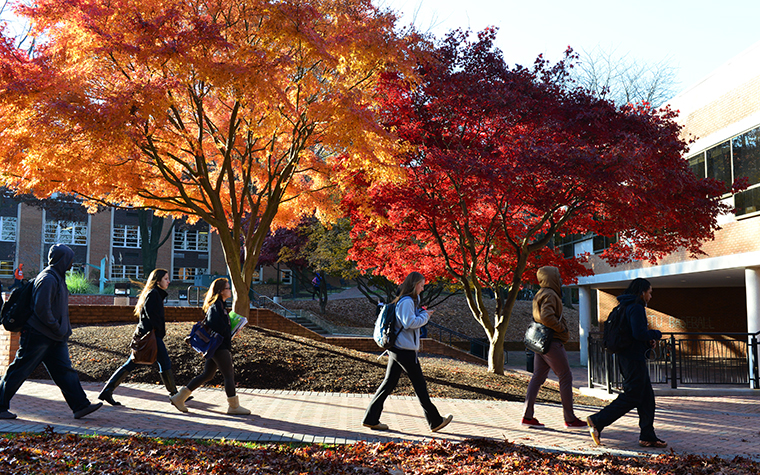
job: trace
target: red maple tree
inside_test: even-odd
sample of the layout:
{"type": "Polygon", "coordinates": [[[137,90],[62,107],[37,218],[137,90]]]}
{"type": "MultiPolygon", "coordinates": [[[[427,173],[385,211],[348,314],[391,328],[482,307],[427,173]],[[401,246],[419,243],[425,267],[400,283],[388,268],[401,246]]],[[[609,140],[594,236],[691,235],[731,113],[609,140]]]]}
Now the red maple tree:
{"type": "Polygon", "coordinates": [[[644,104],[619,107],[574,86],[567,78],[575,56],[569,49],[564,60],[553,65],[539,57],[532,68],[508,67],[494,45],[495,29],[487,29],[471,42],[463,31],[450,34],[439,44],[435,58],[418,67],[422,82],[416,87],[397,75],[386,75],[382,84],[385,127],[398,133],[406,146],[400,158],[404,179],[396,182],[377,182],[363,173],[346,173],[353,190],[343,201],[354,222],[352,258],[363,268],[369,268],[398,281],[411,270],[419,270],[432,279],[452,280],[463,288],[474,318],[482,325],[490,342],[489,372],[503,373],[503,344],[512,309],[523,281],[535,281],[535,269],[546,264],[559,267],[565,283],[576,281],[577,276],[592,274],[587,254],[566,259],[552,243],[555,237],[589,233],[620,238],[601,255],[614,266],[635,259],[655,260],[682,248],[699,255],[701,242],[712,237],[717,227],[716,217],[729,209],[718,201],[723,184],[711,179],[698,180],[681,157],[687,145],[680,137],[673,110],[655,110],[644,104]],[[490,315],[483,301],[486,288],[496,293],[496,314],[490,315]]]}

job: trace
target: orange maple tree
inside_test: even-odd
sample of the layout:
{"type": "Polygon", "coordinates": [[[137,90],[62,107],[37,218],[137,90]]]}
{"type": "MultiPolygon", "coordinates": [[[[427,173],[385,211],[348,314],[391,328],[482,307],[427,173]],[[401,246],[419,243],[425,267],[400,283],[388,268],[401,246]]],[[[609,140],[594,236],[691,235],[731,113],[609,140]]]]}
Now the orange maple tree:
{"type": "Polygon", "coordinates": [[[270,228],[297,222],[303,213],[329,216],[335,208],[328,174],[330,158],[340,153],[354,167],[381,172],[384,164],[392,160],[390,135],[375,122],[376,98],[373,90],[378,73],[391,70],[410,75],[408,64],[418,37],[408,30],[403,34],[395,30],[395,17],[366,0],[205,0],[39,0],[32,6],[17,5],[15,13],[30,19],[36,46],[31,53],[16,48],[8,37],[0,38],[0,182],[16,191],[46,197],[57,192],[78,195],[91,205],[152,208],[160,215],[184,216],[205,221],[218,231],[233,286],[234,308],[240,312],[249,308],[248,292],[263,240],[270,228]]]}

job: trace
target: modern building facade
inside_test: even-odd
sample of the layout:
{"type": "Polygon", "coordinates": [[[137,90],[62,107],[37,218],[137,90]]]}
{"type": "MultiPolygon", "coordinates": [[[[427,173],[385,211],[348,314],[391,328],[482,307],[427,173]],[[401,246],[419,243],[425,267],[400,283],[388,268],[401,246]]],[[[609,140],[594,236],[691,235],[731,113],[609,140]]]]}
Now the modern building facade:
{"type": "MultiPolygon", "coordinates": [[[[653,265],[647,262],[637,262],[613,268],[594,256],[590,262],[596,275],[578,279],[580,312],[582,360],[586,359],[588,332],[594,330],[599,319],[604,319],[616,302],[615,297],[636,277],[646,278],[653,284],[654,292],[648,311],[650,325],[666,332],[756,332],[760,330],[760,43],[757,43],[669,102],[672,108],[679,111],[679,120],[684,138],[694,140],[685,158],[698,177],[713,177],[729,184],[739,177],[748,177],[750,185],[747,190],[734,195],[727,193],[721,199],[737,209],[736,214],[719,217],[720,228],[713,241],[703,244],[705,255],[693,259],[684,252],[675,253],[653,265]]],[[[594,252],[593,239],[574,242],[574,253],[594,252]]]]}

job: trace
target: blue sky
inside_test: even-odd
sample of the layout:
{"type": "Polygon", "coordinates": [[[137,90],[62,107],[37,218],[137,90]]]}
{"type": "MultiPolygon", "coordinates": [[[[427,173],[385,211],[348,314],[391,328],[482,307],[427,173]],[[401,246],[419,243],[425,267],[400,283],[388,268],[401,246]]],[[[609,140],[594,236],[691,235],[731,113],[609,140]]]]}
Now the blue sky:
{"type": "Polygon", "coordinates": [[[679,91],[695,84],[716,68],[760,40],[760,0],[641,0],[633,1],[605,0],[582,0],[574,2],[555,0],[384,0],[384,4],[403,14],[402,22],[409,23],[418,7],[415,24],[419,29],[428,30],[433,25],[432,32],[439,36],[453,28],[468,27],[475,31],[490,25],[498,26],[497,46],[503,50],[506,61],[510,64],[530,65],[539,53],[553,61],[558,60],[568,45],[579,51],[591,51],[598,47],[642,62],[655,63],[666,60],[678,68],[679,91]]]}

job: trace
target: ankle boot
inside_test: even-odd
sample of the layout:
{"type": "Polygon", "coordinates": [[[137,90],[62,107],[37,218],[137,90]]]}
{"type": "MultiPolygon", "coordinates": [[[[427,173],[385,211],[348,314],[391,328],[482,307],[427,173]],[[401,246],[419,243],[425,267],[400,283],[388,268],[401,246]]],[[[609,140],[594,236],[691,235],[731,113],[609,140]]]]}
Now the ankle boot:
{"type": "Polygon", "coordinates": [[[238,395],[231,397],[227,397],[228,405],[227,414],[242,415],[247,415],[251,413],[251,411],[241,406],[240,407],[238,395]]]}
{"type": "Polygon", "coordinates": [[[175,395],[178,391],[175,383],[174,376],[171,370],[168,370],[160,373],[159,372],[161,380],[171,396],[175,395]]]}
{"type": "Polygon", "coordinates": [[[124,380],[128,375],[129,371],[121,367],[113,374],[99,394],[98,399],[105,401],[112,405],[117,406],[122,404],[113,399],[113,392],[124,380]]]}
{"type": "Polygon", "coordinates": [[[189,412],[184,403],[193,392],[186,387],[182,387],[175,395],[170,397],[171,402],[179,411],[184,412],[189,412]]]}

